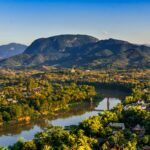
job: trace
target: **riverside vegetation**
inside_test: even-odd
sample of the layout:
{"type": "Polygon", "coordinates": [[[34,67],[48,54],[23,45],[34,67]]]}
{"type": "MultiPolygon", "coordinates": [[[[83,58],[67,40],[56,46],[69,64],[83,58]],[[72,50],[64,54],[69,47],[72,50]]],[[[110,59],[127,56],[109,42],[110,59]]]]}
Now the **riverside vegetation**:
{"type": "Polygon", "coordinates": [[[150,110],[149,112],[150,104],[150,70],[96,70],[98,71],[69,69],[60,70],[54,69],[44,66],[44,68],[39,69],[33,68],[26,71],[19,70],[15,71],[9,70],[2,70],[0,82],[1,90],[1,104],[6,107],[1,107],[1,122],[17,119],[27,116],[31,116],[37,114],[44,115],[49,114],[54,115],[58,110],[67,109],[70,103],[84,101],[88,101],[97,96],[94,86],[118,87],[131,92],[130,96],[127,96],[124,101],[116,106],[113,110],[103,112],[96,116],[91,117],[81,122],[78,126],[74,126],[68,131],[60,127],[56,127],[50,126],[43,132],[36,134],[34,139],[30,141],[26,141],[20,140],[12,146],[6,148],[2,147],[0,149],[21,150],[45,150],[49,149],[60,150],[83,150],[100,149],[104,150],[117,149],[133,150],[137,149],[147,149],[150,145],[150,110]]]}
{"type": "Polygon", "coordinates": [[[6,122],[8,122],[12,120],[23,121],[28,121],[33,117],[41,115],[56,115],[58,110],[69,109],[69,105],[76,102],[87,101],[96,96],[96,92],[94,87],[93,86],[83,85],[78,85],[74,83],[68,84],[51,84],[46,80],[38,80],[31,78],[30,78],[26,80],[22,82],[23,81],[15,81],[13,84],[11,81],[7,84],[9,85],[4,86],[1,92],[0,105],[1,103],[0,112],[0,121],[1,123],[6,122]]]}

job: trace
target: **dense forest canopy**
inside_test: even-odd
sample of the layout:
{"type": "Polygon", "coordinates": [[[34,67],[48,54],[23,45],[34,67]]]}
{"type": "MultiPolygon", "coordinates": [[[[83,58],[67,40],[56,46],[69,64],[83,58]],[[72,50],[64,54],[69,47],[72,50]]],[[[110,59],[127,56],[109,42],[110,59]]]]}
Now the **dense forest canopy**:
{"type": "Polygon", "coordinates": [[[15,150],[33,150],[52,149],[57,150],[61,149],[66,150],[83,150],[81,149],[89,150],[94,149],[92,150],[100,149],[104,150],[117,149],[123,149],[127,150],[131,149],[135,150],[136,148],[143,149],[150,146],[150,74],[149,70],[99,70],[97,70],[64,69],[60,70],[46,66],[39,69],[33,68],[27,71],[23,70],[18,70],[14,71],[10,70],[2,70],[0,78],[0,121],[2,125],[13,120],[22,121],[30,121],[34,116],[49,115],[55,115],[60,110],[70,109],[70,105],[74,103],[86,102],[90,102],[96,99],[98,95],[97,96],[96,88],[103,86],[104,87],[118,88],[130,92],[130,95],[128,96],[119,104],[113,109],[109,111],[105,111],[96,116],[91,117],[82,121],[79,125],[70,127],[69,131],[60,127],[50,126],[42,132],[36,134],[33,140],[27,141],[20,140],[12,146],[10,146],[6,149],[15,150]]]}

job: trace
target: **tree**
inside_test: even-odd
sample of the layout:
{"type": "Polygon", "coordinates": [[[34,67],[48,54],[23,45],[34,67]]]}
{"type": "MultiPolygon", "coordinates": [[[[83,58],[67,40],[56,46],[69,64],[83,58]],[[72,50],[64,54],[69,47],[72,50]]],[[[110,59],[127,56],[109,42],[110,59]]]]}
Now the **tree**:
{"type": "Polygon", "coordinates": [[[11,119],[10,114],[8,112],[4,111],[3,113],[2,111],[3,120],[6,121],[10,121],[11,119]]]}
{"type": "Polygon", "coordinates": [[[35,145],[34,141],[29,141],[24,143],[23,142],[22,150],[36,150],[37,148],[36,147],[36,143],[35,145]]]}
{"type": "Polygon", "coordinates": [[[142,143],[146,145],[146,144],[150,143],[150,135],[145,135],[141,140],[142,143]]]}
{"type": "Polygon", "coordinates": [[[0,146],[0,150],[8,150],[4,147],[0,146]]]}

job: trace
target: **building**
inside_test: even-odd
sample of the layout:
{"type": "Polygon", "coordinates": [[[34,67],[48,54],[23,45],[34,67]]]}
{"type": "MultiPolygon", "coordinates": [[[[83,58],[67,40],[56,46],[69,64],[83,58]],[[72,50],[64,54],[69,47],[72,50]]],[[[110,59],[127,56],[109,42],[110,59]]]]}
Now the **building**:
{"type": "Polygon", "coordinates": [[[132,127],[132,131],[136,133],[140,136],[143,136],[145,133],[145,128],[140,126],[138,123],[133,129],[132,127]]]}
{"type": "Polygon", "coordinates": [[[143,101],[137,101],[137,104],[141,104],[142,105],[146,103],[143,101]]]}
{"type": "Polygon", "coordinates": [[[6,96],[4,94],[0,93],[0,97],[4,98],[6,96]]]}
{"type": "Polygon", "coordinates": [[[150,150],[150,146],[147,145],[143,147],[143,150],[150,150]]]}
{"type": "Polygon", "coordinates": [[[11,98],[8,98],[7,101],[9,103],[13,103],[14,104],[18,102],[18,101],[11,98]]]}
{"type": "Polygon", "coordinates": [[[39,91],[43,88],[41,87],[35,87],[37,88],[33,88],[32,91],[35,92],[41,92],[39,91]]]}
{"type": "Polygon", "coordinates": [[[76,72],[74,68],[72,68],[71,71],[71,73],[75,73],[76,72]]]}
{"type": "Polygon", "coordinates": [[[124,130],[125,128],[125,127],[124,123],[109,123],[109,126],[116,129],[120,129],[124,130]]]}

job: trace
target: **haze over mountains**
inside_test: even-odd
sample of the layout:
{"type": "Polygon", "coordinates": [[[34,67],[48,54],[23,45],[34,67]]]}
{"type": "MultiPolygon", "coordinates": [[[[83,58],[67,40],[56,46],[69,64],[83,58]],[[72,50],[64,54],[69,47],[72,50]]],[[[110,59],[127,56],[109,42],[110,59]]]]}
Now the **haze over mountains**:
{"type": "Polygon", "coordinates": [[[9,43],[11,44],[1,45],[0,46],[0,60],[3,59],[8,58],[12,56],[16,56],[15,55],[23,53],[24,51],[27,47],[26,45],[15,43],[9,43]]]}
{"type": "Polygon", "coordinates": [[[94,37],[86,35],[58,35],[60,36],[55,36],[47,38],[43,38],[35,40],[23,53],[4,60],[0,61],[0,66],[3,67],[14,67],[12,68],[27,66],[36,66],[49,65],[63,67],[79,67],[91,69],[110,68],[150,68],[150,47],[143,45],[138,45],[134,44],[124,41],[113,39],[100,40],[94,37]]]}

